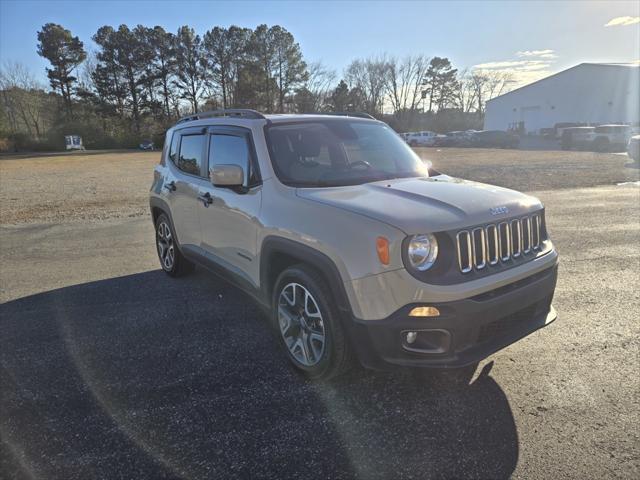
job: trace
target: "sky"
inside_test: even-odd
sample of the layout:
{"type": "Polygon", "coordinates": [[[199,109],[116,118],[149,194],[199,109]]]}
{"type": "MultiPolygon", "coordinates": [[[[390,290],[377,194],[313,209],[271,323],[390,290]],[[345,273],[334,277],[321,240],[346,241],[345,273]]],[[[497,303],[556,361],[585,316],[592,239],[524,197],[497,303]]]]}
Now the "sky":
{"type": "Polygon", "coordinates": [[[200,35],[215,26],[236,25],[253,28],[261,23],[282,25],[293,34],[308,62],[321,61],[340,75],[352,59],[384,54],[399,56],[418,54],[448,57],[458,69],[485,69],[511,72],[518,84],[527,83],[583,62],[638,62],[640,58],[640,1],[458,1],[440,2],[401,1],[395,2],[373,1],[234,1],[76,1],[0,0],[0,62],[20,62],[45,84],[47,62],[36,54],[36,32],[47,22],[59,23],[81,38],[89,52],[97,48],[90,38],[101,25],[160,25],[174,33],[181,25],[191,25],[200,35]]]}

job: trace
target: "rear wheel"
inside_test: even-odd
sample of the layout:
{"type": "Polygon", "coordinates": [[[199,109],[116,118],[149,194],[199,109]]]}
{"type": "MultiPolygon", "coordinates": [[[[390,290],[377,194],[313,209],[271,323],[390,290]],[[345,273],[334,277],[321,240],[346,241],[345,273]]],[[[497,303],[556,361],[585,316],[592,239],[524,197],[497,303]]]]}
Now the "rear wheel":
{"type": "Polygon", "coordinates": [[[181,253],[177,245],[176,236],[170,221],[165,214],[161,214],[156,221],[156,243],[158,256],[163,270],[171,276],[177,277],[192,272],[194,268],[194,264],[185,258],[181,253]]]}
{"type": "Polygon", "coordinates": [[[288,268],[278,276],[274,290],[273,303],[273,317],[279,333],[279,338],[290,360],[296,368],[309,377],[315,379],[329,379],[345,372],[352,366],[352,354],[337,310],[330,291],[322,278],[314,271],[301,265],[288,268]]]}

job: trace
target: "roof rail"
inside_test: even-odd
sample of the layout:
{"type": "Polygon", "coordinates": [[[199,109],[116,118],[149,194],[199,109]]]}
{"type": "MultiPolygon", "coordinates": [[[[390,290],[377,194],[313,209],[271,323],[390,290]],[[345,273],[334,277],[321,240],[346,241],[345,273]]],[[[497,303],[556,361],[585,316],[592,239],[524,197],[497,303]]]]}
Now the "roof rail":
{"type": "Polygon", "coordinates": [[[371,119],[376,120],[376,118],[369,114],[365,112],[326,112],[322,114],[341,116],[346,116],[362,118],[371,119]]]}
{"type": "Polygon", "coordinates": [[[238,117],[250,119],[266,119],[266,117],[261,113],[255,110],[249,109],[219,109],[221,110],[216,110],[201,112],[181,117],[177,122],[177,124],[185,122],[207,118],[222,117],[238,117]]]}

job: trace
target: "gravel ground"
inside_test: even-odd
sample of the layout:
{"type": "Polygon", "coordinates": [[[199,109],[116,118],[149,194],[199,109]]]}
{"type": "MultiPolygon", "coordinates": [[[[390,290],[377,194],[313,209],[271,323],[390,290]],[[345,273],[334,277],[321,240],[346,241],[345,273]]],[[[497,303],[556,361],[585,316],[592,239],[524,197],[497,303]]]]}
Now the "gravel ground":
{"type": "MultiPolygon", "coordinates": [[[[151,168],[158,154],[140,153],[12,160],[0,160],[0,203],[2,210],[0,268],[0,477],[12,478],[524,478],[638,478],[640,474],[640,387],[637,364],[640,353],[640,190],[636,185],[614,186],[621,181],[637,180],[637,169],[625,167],[626,157],[602,154],[587,167],[565,175],[569,186],[556,183],[563,157],[587,166],[590,153],[529,152],[528,166],[540,161],[537,174],[509,165],[515,151],[478,151],[478,161],[501,173],[499,184],[527,190],[545,179],[551,184],[533,192],[546,203],[549,229],[562,257],[554,305],[560,314],[557,322],[483,361],[468,388],[445,391],[429,377],[413,371],[385,374],[356,369],[345,377],[326,384],[308,383],[291,370],[259,312],[243,293],[203,271],[176,281],[159,272],[145,206],[151,168]],[[37,182],[22,172],[35,169],[43,173],[37,182]],[[31,199],[40,196],[43,207],[30,206],[31,199]]],[[[482,181],[485,172],[470,150],[424,150],[420,151],[444,172],[482,181]]]]}

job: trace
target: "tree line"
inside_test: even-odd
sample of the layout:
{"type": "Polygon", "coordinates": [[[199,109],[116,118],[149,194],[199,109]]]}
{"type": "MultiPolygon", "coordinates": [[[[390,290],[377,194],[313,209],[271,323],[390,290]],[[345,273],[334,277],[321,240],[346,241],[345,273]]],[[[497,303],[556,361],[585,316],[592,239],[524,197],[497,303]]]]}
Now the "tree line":
{"type": "Polygon", "coordinates": [[[48,22],[37,34],[37,53],[48,61],[47,74],[50,90],[46,91],[23,66],[5,64],[0,72],[0,137],[22,137],[25,142],[39,143],[44,147],[59,141],[64,132],[83,134],[86,145],[98,147],[133,146],[142,138],[157,137],[181,115],[219,108],[250,108],[269,113],[352,111],[363,111],[386,120],[401,131],[430,126],[438,130],[438,119],[455,113],[463,123],[481,121],[486,101],[508,89],[511,79],[504,75],[480,71],[458,71],[447,58],[417,55],[401,58],[387,55],[353,60],[341,75],[319,62],[307,62],[293,35],[281,26],[258,25],[255,29],[233,26],[226,28],[216,26],[200,35],[187,25],[172,33],[159,26],[103,26],[91,37],[98,49],[87,53],[84,43],[61,25],[48,22]]]}

